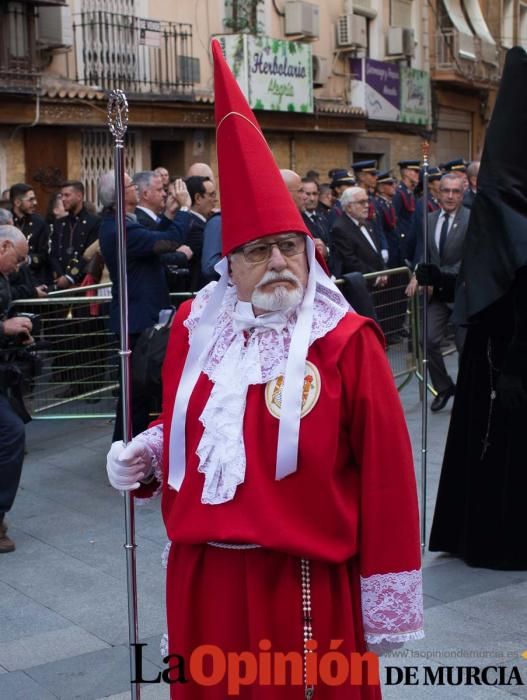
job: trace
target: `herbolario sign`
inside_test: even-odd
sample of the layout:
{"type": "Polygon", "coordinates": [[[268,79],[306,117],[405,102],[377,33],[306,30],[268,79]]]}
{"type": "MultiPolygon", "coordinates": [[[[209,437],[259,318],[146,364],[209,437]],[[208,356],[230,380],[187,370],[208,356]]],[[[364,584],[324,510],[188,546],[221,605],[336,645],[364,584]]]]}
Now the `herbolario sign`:
{"type": "Polygon", "coordinates": [[[266,110],[313,113],[312,53],[310,45],[302,43],[245,34],[234,34],[219,37],[226,59],[251,107],[257,110],[266,110]]]}

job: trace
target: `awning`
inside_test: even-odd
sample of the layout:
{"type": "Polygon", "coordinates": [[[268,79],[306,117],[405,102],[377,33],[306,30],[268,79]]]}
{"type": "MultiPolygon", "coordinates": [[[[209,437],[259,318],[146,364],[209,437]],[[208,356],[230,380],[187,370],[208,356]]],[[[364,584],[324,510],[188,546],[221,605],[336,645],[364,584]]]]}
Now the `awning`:
{"type": "Polygon", "coordinates": [[[490,32],[483,16],[479,0],[463,0],[464,6],[470,22],[475,33],[481,39],[481,52],[483,61],[497,66],[498,60],[496,43],[490,32]]]}
{"type": "Polygon", "coordinates": [[[474,36],[471,28],[467,22],[461,6],[461,0],[442,0],[445,8],[453,24],[459,35],[459,47],[458,52],[461,57],[472,60],[476,60],[474,36]]]}

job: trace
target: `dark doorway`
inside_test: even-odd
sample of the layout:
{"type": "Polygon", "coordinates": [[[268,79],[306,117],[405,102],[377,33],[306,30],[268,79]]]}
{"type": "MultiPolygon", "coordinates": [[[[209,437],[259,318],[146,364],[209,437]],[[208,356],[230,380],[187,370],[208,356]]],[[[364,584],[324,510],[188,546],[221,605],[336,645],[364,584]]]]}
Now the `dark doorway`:
{"type": "Polygon", "coordinates": [[[177,177],[181,177],[185,175],[184,160],[184,141],[165,141],[151,140],[151,157],[152,169],[162,166],[168,169],[171,178],[177,177]]]}
{"type": "Polygon", "coordinates": [[[45,216],[48,202],[52,194],[60,188],[62,182],[67,179],[67,130],[62,127],[37,127],[25,130],[25,152],[26,182],[33,187],[38,200],[37,211],[45,216]]]}

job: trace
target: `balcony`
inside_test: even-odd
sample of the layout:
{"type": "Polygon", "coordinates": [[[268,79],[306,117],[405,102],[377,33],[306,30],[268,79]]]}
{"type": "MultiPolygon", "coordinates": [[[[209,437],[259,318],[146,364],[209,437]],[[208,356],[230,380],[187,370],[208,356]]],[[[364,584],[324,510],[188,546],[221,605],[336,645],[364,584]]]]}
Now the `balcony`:
{"type": "Polygon", "coordinates": [[[38,67],[35,46],[36,22],[36,12],[33,4],[9,2],[0,4],[0,92],[21,93],[35,93],[39,86],[40,73],[38,67]]]}
{"type": "Polygon", "coordinates": [[[104,11],[88,11],[76,15],[74,19],[74,53],[75,75],[70,76],[79,83],[107,90],[118,88],[137,98],[192,98],[194,85],[199,82],[199,60],[192,56],[192,25],[188,24],[144,19],[131,15],[118,14],[104,11]]]}
{"type": "Polygon", "coordinates": [[[484,45],[480,37],[464,35],[455,29],[445,29],[435,35],[435,66],[432,62],[431,77],[433,81],[450,83],[465,88],[470,84],[476,89],[480,89],[484,87],[495,86],[499,83],[504,61],[505,51],[502,47],[498,47],[496,57],[488,44],[484,45]]]}

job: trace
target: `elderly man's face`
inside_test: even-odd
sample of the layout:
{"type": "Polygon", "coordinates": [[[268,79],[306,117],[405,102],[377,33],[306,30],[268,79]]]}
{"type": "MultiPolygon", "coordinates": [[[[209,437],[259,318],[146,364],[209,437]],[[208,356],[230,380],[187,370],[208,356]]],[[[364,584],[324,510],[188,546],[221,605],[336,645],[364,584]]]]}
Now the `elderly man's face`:
{"type": "Polygon", "coordinates": [[[345,210],[350,216],[361,224],[367,221],[369,209],[369,202],[367,194],[363,191],[353,195],[351,200],[344,206],[345,210]]]}
{"type": "Polygon", "coordinates": [[[443,178],[440,183],[439,200],[441,205],[445,212],[452,213],[456,211],[462,204],[464,191],[463,184],[463,180],[460,176],[455,178],[443,178]]]}
{"type": "Polygon", "coordinates": [[[251,302],[256,314],[269,311],[284,310],[297,305],[302,300],[308,277],[308,268],[305,250],[306,236],[302,234],[286,233],[262,238],[254,241],[235,252],[230,257],[231,279],[236,286],[238,299],[242,301],[251,302]]]}
{"type": "Polygon", "coordinates": [[[160,214],[164,209],[166,201],[166,193],[163,184],[162,178],[159,176],[154,176],[152,179],[149,187],[143,191],[142,197],[140,197],[141,201],[156,214],[160,214]]]}
{"type": "Polygon", "coordinates": [[[20,265],[24,264],[27,260],[28,252],[28,245],[26,240],[19,240],[15,243],[7,239],[5,239],[0,242],[0,274],[8,275],[16,271],[20,265]]]}

